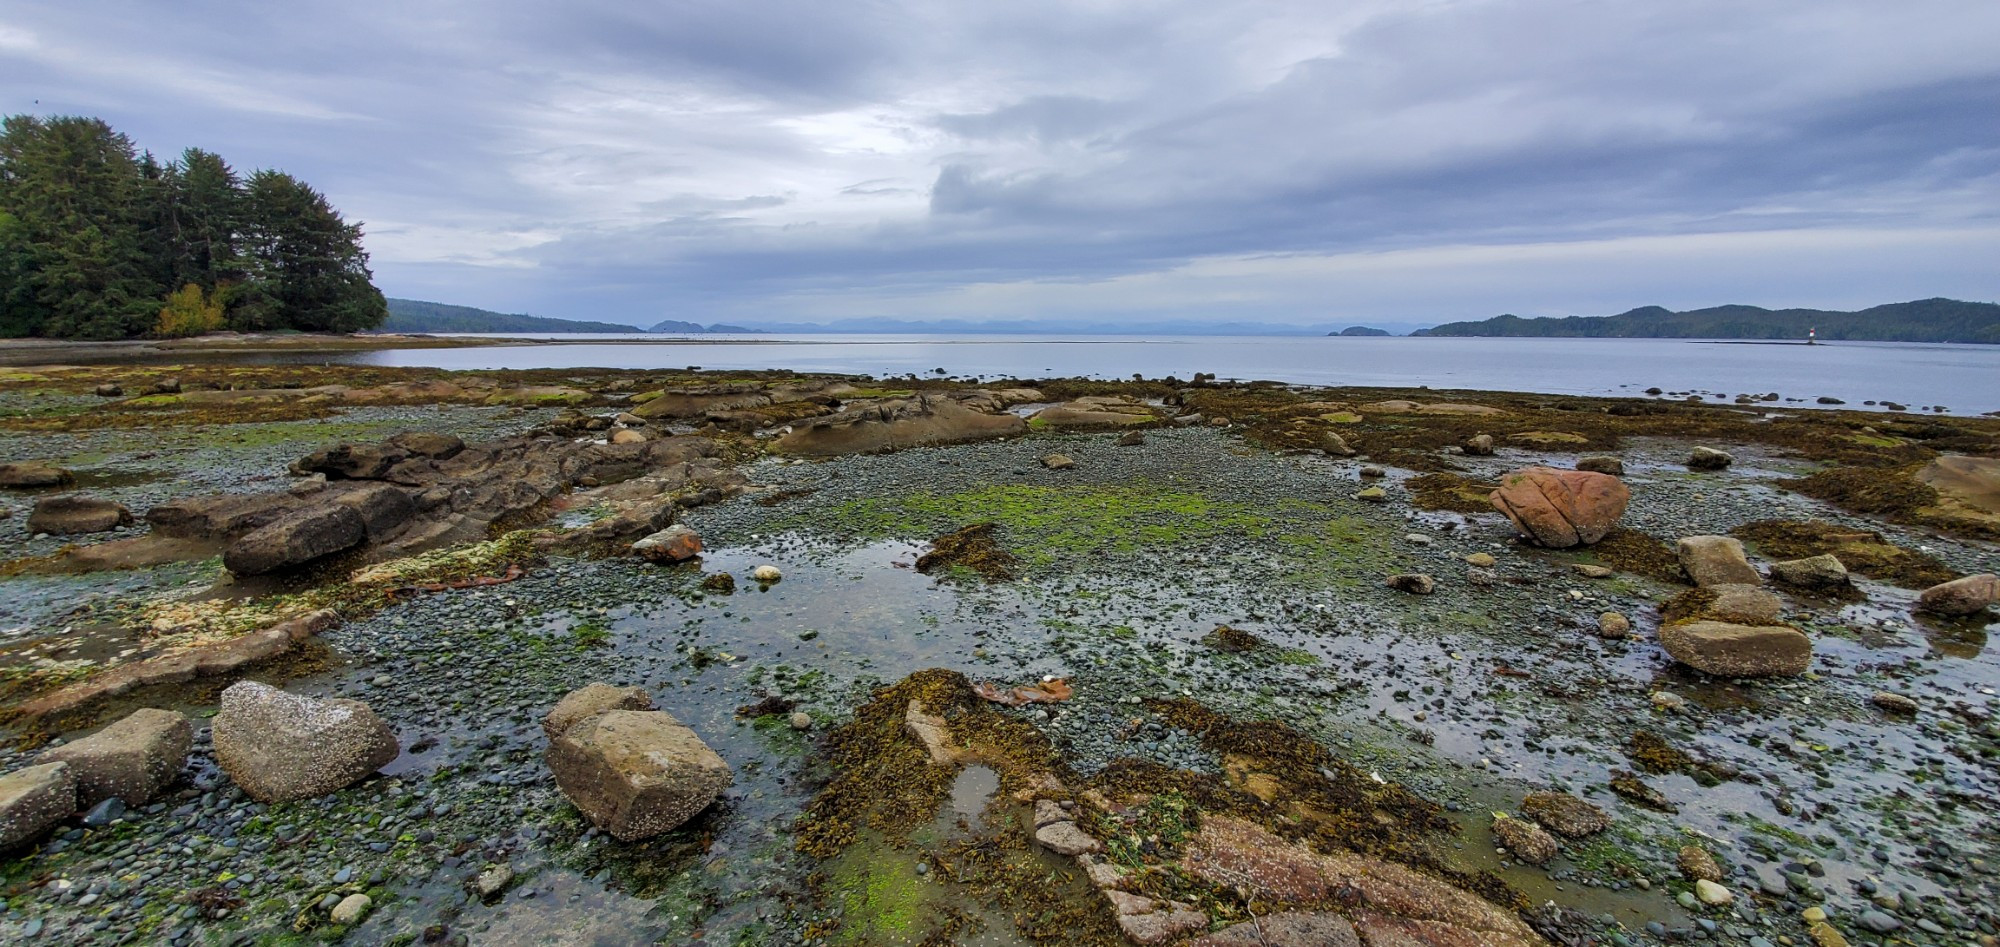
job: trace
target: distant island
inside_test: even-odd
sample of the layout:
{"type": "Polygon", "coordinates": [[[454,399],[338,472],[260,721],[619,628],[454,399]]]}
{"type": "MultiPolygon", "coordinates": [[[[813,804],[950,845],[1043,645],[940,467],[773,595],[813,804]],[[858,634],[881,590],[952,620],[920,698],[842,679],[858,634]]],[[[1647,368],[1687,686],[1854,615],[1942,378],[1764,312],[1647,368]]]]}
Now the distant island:
{"type": "Polygon", "coordinates": [[[2000,304],[1936,298],[1876,306],[1855,312],[1802,309],[1772,310],[1741,304],[1678,312],[1651,305],[1612,316],[1524,318],[1510,314],[1479,321],[1450,323],[1411,333],[1419,336],[1742,339],[1759,340],[1804,340],[1811,331],[1821,340],[1939,342],[2000,344],[2000,304]]]}
{"type": "Polygon", "coordinates": [[[754,334],[762,330],[742,326],[718,323],[704,327],[697,323],[674,320],[664,320],[650,327],[645,331],[657,333],[690,334],[723,333],[754,334]]]}
{"type": "Polygon", "coordinates": [[[631,325],[571,320],[496,312],[470,307],[407,299],[388,298],[388,317],[380,327],[380,331],[398,333],[485,333],[508,332],[560,333],[635,333],[643,330],[631,325]]]}
{"type": "Polygon", "coordinates": [[[1326,333],[1330,336],[1353,337],[1386,337],[1393,334],[1385,330],[1366,326],[1351,326],[1338,331],[1326,333]]]}

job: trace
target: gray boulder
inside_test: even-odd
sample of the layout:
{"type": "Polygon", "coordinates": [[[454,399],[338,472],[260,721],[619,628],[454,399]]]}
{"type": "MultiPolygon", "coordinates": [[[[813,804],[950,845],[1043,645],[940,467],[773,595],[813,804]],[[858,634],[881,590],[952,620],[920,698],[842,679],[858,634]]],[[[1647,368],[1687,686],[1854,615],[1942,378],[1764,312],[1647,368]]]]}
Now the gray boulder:
{"type": "Polygon", "coordinates": [[[2000,599],[2000,577],[1990,573],[1967,576],[1933,586],[1921,592],[1918,605],[1921,610],[1944,616],[1965,616],[1977,613],[2000,599]]]}
{"type": "Polygon", "coordinates": [[[1850,584],[1850,578],[1847,570],[1837,557],[1830,553],[1816,556],[1778,562],[1771,565],[1771,578],[1776,582],[1797,588],[1816,590],[1826,590],[1840,588],[1850,584]]]}
{"type": "Polygon", "coordinates": [[[367,536],[366,521],[354,508],[338,503],[332,503],[292,513],[241,536],[224,551],[224,566],[237,575],[259,575],[296,567],[328,555],[350,549],[364,542],[367,536]]]}
{"type": "Polygon", "coordinates": [[[645,690],[638,687],[617,687],[601,682],[594,682],[565,695],[547,714],[543,722],[544,735],[552,740],[577,723],[596,715],[614,710],[648,711],[654,709],[654,704],[645,690]]]}
{"type": "Polygon", "coordinates": [[[214,750],[220,767],[251,797],[266,803],[314,798],[338,791],[368,776],[400,755],[400,747],[391,728],[364,703],[349,699],[320,699],[291,694],[258,682],[242,681],[225,689],[212,728],[214,750]]]}
{"type": "Polygon", "coordinates": [[[114,797],[133,807],[148,804],[180,774],[192,744],[193,729],[186,715],[169,709],[142,708],[89,736],[41,753],[39,761],[67,763],[74,779],[78,808],[88,808],[114,797]]]}
{"type": "Polygon", "coordinates": [[[1762,577],[1748,561],[1741,542],[1731,537],[1713,535],[1685,537],[1678,540],[1677,551],[1680,563],[1691,580],[1698,586],[1705,587],[1724,584],[1762,585],[1762,577]]]}
{"type": "Polygon", "coordinates": [[[74,494],[43,497],[38,501],[27,519],[27,527],[31,533],[46,533],[54,535],[77,535],[109,531],[134,522],[133,514],[125,506],[109,500],[74,494]]]}
{"type": "Polygon", "coordinates": [[[1692,449],[1685,463],[1688,468],[1695,470],[1720,470],[1733,465],[1733,456],[1727,452],[1706,447],[1699,446],[1692,449]]]}
{"type": "Polygon", "coordinates": [[[0,777],[0,850],[5,850],[32,840],[76,811],[76,784],[68,763],[49,762],[20,769],[0,777]]]}
{"type": "Polygon", "coordinates": [[[1738,678],[1800,675],[1810,667],[1812,652],[1810,640],[1800,631],[1786,626],[1749,626],[1710,621],[1664,626],[1659,633],[1667,653],[1681,663],[1715,676],[1738,678]]]}
{"type": "Polygon", "coordinates": [[[734,776],[729,766],[690,729],[664,711],[613,710],[579,721],[552,739],[546,757],[560,790],[594,825],[622,841],[641,839],[672,830],[710,804],[734,776]]]}

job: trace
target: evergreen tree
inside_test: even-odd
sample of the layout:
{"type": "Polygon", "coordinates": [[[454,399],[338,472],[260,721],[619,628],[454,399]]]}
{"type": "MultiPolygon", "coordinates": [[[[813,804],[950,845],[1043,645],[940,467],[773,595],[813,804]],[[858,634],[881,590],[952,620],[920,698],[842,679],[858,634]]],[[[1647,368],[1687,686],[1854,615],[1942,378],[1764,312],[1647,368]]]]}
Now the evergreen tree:
{"type": "Polygon", "coordinates": [[[152,277],[144,225],[147,218],[141,169],[132,142],[100,119],[14,117],[0,127],[0,210],[11,214],[25,231],[29,282],[38,311],[29,316],[42,334],[72,338],[105,339],[128,337],[150,330],[165,292],[152,277]]]}
{"type": "Polygon", "coordinates": [[[241,279],[242,275],[238,264],[237,236],[242,226],[242,206],[241,181],[220,155],[192,147],[184,152],[177,168],[177,188],[173,207],[177,233],[174,279],[177,284],[195,283],[211,293],[241,279]]]}
{"type": "Polygon", "coordinates": [[[241,328],[288,327],[308,331],[352,332],[379,325],[388,313],[383,295],[372,284],[359,224],[347,224],[319,192],[285,173],[262,169],[252,174],[244,185],[242,255],[246,278],[234,294],[232,320],[241,328]]]}

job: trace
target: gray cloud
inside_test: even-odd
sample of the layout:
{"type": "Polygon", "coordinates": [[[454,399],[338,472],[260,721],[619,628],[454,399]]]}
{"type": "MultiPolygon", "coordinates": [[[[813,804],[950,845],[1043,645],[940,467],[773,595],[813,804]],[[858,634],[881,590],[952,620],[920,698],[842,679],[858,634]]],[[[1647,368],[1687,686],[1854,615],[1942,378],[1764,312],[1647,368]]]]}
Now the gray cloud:
{"type": "Polygon", "coordinates": [[[678,3],[674,5],[360,2],[322,10],[218,0],[166,8],[139,0],[59,5],[0,0],[0,79],[10,111],[99,113],[157,152],[209,146],[243,167],[280,166],[311,180],[368,227],[379,282],[392,294],[641,324],[663,316],[784,319],[847,314],[1012,316],[1165,312],[1302,322],[1382,312],[1418,319],[1735,301],[1858,305],[1932,294],[1996,297],[1989,252],[2000,248],[2000,69],[1987,40],[2000,32],[2000,7],[1984,0],[1938,0],[1919,17],[1865,0],[1616,4],[1545,0],[1265,4],[1246,10],[1180,0],[1123,4],[678,3]],[[1514,258],[1533,282],[1504,274],[1514,258]]]}

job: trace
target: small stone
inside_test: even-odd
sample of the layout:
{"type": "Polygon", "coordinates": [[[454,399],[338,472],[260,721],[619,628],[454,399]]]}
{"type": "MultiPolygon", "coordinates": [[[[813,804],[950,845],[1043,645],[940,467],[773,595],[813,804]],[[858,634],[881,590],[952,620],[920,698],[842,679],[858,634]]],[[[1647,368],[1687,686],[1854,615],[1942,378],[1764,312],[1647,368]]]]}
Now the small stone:
{"type": "Polygon", "coordinates": [[[1704,904],[1711,906],[1725,906],[1731,904],[1735,899],[1733,892],[1715,881],[1704,879],[1695,881],[1695,890],[1697,898],[1704,904]]]}
{"type": "Polygon", "coordinates": [[[698,557],[703,549],[701,538],[695,531],[685,525],[674,524],[633,542],[631,549],[632,554],[649,562],[658,563],[670,563],[681,562],[698,557]]]}
{"type": "Polygon", "coordinates": [[[1492,555],[1484,552],[1478,552],[1466,556],[1464,561],[1470,565],[1479,568],[1493,568],[1497,561],[1492,555]]]}
{"type": "Polygon", "coordinates": [[[1416,595],[1431,595],[1435,590],[1436,583],[1433,577],[1422,573],[1405,573],[1388,577],[1386,583],[1390,588],[1416,595]]]}
{"type": "Polygon", "coordinates": [[[1905,695],[1888,691],[1878,691],[1871,698],[1871,702],[1877,707],[1889,713],[1908,715],[1914,715],[1919,711],[1919,705],[1915,700],[1905,695]]]}
{"type": "Polygon", "coordinates": [[[1571,568],[1582,577],[1595,579],[1607,578],[1615,574],[1615,570],[1604,566],[1585,563],[1574,563],[1571,568]]]}
{"type": "Polygon", "coordinates": [[[1684,877],[1691,881],[1707,880],[1713,882],[1721,882],[1723,873],[1713,857],[1706,849],[1696,845],[1686,845],[1679,850],[1677,862],[1684,877]]]}
{"type": "Polygon", "coordinates": [[[792,729],[798,731],[810,730],[814,722],[809,715],[803,712],[793,712],[789,718],[789,724],[792,729]]]}
{"type": "Polygon", "coordinates": [[[1632,626],[1630,620],[1621,613],[1608,611],[1600,614],[1598,618],[1598,636],[1607,639],[1617,639],[1626,637],[1630,633],[1632,626]]]}
{"type": "Polygon", "coordinates": [[[1559,846],[1555,839],[1534,822],[1499,816],[1494,821],[1492,830],[1496,840],[1517,858],[1524,862],[1536,865],[1544,865],[1558,854],[1559,846]]]}
{"type": "Polygon", "coordinates": [[[1145,436],[1142,431],[1135,430],[1124,433],[1115,443],[1120,447],[1143,446],[1146,442],[1145,436]]]}
{"type": "Polygon", "coordinates": [[[1051,453],[1040,458],[1040,463],[1046,468],[1052,470],[1062,470],[1069,469],[1075,466],[1075,461],[1068,456],[1058,453],[1051,453]]]}
{"type": "Polygon", "coordinates": [[[1694,447],[1685,462],[1686,467],[1695,470],[1721,470],[1733,464],[1734,457],[1727,452],[1703,446],[1694,447]]]}
{"type": "Polygon", "coordinates": [[[1881,911],[1872,909],[1863,912],[1857,920],[1858,924],[1872,933],[1881,934],[1891,933],[1902,928],[1902,922],[1896,918],[1881,911]]]}
{"type": "Polygon", "coordinates": [[[1582,458],[1577,461],[1575,468],[1580,471],[1599,473],[1615,476],[1623,476],[1625,472],[1621,458],[1609,456],[1592,456],[1582,458]]]}
{"type": "Polygon", "coordinates": [[[759,583],[768,585],[780,581],[782,577],[782,573],[777,567],[766,564],[755,567],[751,574],[753,579],[759,583]]]}
{"type": "Polygon", "coordinates": [[[733,574],[726,572],[717,572],[706,575],[701,584],[704,590],[721,594],[732,594],[736,586],[733,574]]]}
{"type": "Polygon", "coordinates": [[[1381,487],[1375,486],[1362,489],[1353,495],[1354,499],[1366,502],[1381,503],[1387,501],[1388,497],[1387,492],[1381,487]]]}
{"type": "Polygon", "coordinates": [[[1101,843],[1076,826],[1074,822],[1065,821],[1044,826],[1036,830],[1035,839],[1042,846],[1060,855],[1071,856],[1087,853],[1095,853],[1101,850],[1101,843]]]}
{"type": "Polygon", "coordinates": [[[372,900],[365,894],[355,893],[344,898],[330,911],[330,919],[334,924],[344,926],[355,924],[364,918],[372,905],[372,900]]]}
{"type": "Polygon", "coordinates": [[[509,866],[502,864],[487,864],[472,881],[472,890],[482,899],[492,898],[505,891],[514,878],[514,872],[509,866]]]}

